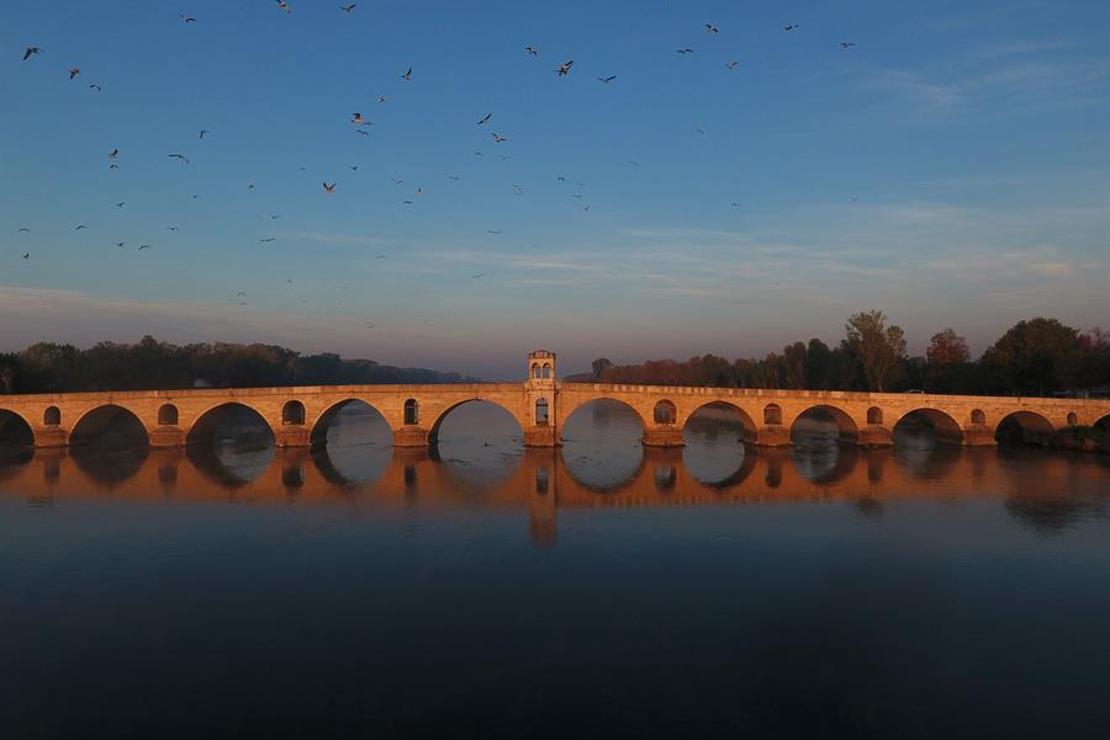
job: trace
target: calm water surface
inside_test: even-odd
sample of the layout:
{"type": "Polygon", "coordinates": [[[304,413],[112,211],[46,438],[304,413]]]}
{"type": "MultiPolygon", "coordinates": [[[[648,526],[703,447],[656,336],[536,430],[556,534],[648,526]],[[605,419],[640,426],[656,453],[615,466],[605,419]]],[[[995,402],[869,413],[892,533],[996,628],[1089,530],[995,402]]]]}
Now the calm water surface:
{"type": "Polygon", "coordinates": [[[790,451],[754,450],[739,443],[739,424],[724,413],[704,413],[690,423],[685,451],[644,450],[635,417],[621,407],[600,402],[568,419],[562,451],[523,450],[512,417],[490,405],[468,403],[448,418],[432,453],[391,449],[388,428],[368,408],[345,409],[330,431],[327,451],[277,451],[245,420],[228,419],[210,447],[158,452],[120,443],[60,452],[13,453],[0,469],[0,737],[383,737],[439,734],[450,737],[596,736],[710,737],[1105,738],[1110,721],[1110,460],[1022,449],[960,450],[936,445],[928,430],[899,430],[896,449],[872,453],[837,446],[830,428],[814,421],[790,451]]]}

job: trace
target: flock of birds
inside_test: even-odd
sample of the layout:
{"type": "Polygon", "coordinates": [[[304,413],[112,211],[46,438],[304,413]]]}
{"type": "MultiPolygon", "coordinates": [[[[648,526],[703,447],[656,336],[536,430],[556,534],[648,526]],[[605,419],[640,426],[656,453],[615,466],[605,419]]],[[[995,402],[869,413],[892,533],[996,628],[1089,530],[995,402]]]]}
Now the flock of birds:
{"type": "MultiPolygon", "coordinates": [[[[349,121],[356,134],[369,137],[373,122],[359,112],[353,112],[349,121]]],[[[552,69],[557,78],[569,78],[575,68],[575,59],[571,58],[560,63],[552,69]]],[[[45,49],[31,44],[24,49],[21,61],[29,62],[45,54],[45,49]]],[[[114,146],[107,154],[109,169],[117,170],[119,166],[120,149],[114,146]]],[[[324,180],[321,184],[323,196],[333,195],[339,185],[339,180],[324,180]]],[[[488,135],[494,146],[509,142],[509,136],[489,129],[488,135]]],[[[179,161],[185,167],[192,163],[184,152],[176,151],[165,154],[168,158],[179,161]]],[[[478,128],[488,128],[494,118],[493,112],[486,112],[475,121],[478,128]]],[[[274,0],[275,9],[286,14],[293,14],[293,7],[284,0],[274,0]]],[[[399,76],[404,83],[413,83],[416,79],[413,66],[409,66],[399,76]]],[[[618,80],[618,74],[606,74],[595,77],[602,85],[609,86],[618,80]]],[[[69,81],[75,81],[83,73],[79,66],[70,66],[65,70],[69,81]]],[[[540,57],[540,49],[534,45],[523,46],[524,55],[531,58],[540,57]]],[[[199,22],[195,16],[183,13],[178,16],[179,23],[193,25],[199,22]]],[[[338,11],[350,15],[358,9],[358,2],[338,6],[338,11]]],[[[704,23],[704,33],[716,36],[722,32],[714,23],[704,23]]],[[[722,65],[726,71],[736,71],[741,66],[738,60],[729,60],[722,65]]],[[[238,291],[233,300],[240,306],[246,306],[246,291],[238,291]]],[[[693,47],[682,47],[674,50],[679,56],[696,54],[693,47]]],[[[203,141],[212,133],[207,127],[198,130],[197,140],[203,141]]],[[[792,33],[800,28],[798,22],[783,25],[783,32],[792,33]]],[[[842,51],[848,51],[856,46],[853,41],[840,41],[842,51]]],[[[137,244],[137,251],[151,250],[153,245],[145,241],[137,244]]],[[[99,82],[91,82],[87,88],[99,93],[104,89],[99,82]]],[[[417,201],[410,197],[401,201],[401,207],[415,206],[417,201]]],[[[516,196],[524,195],[524,186],[513,184],[513,191],[516,196]]],[[[259,238],[259,243],[268,244],[277,240],[273,235],[259,238]]],[[[377,95],[376,101],[379,105],[387,103],[387,95],[377,95]]],[[[424,195],[423,187],[417,187],[413,197],[418,199],[424,195]]],[[[472,274],[472,280],[486,277],[485,271],[472,274]]],[[[22,260],[31,260],[31,251],[22,251],[22,260]]],[[[126,201],[117,201],[112,204],[119,209],[126,207],[126,201]]],[[[266,212],[271,220],[281,219],[281,214],[266,212]]],[[[117,248],[126,248],[128,241],[113,242],[117,248]]],[[[461,175],[453,174],[446,176],[454,182],[462,179],[461,175]]],[[[404,184],[404,178],[392,177],[394,185],[404,184]]],[[[490,229],[486,232],[492,236],[500,235],[502,230],[490,229]]],[[[29,227],[22,226],[17,229],[17,233],[30,233],[29,227]]],[[[591,205],[587,203],[579,207],[584,212],[590,212],[591,205]]],[[[180,230],[178,225],[168,225],[167,230],[172,232],[180,230]]],[[[77,224],[75,231],[88,229],[87,224],[77,224]]],[[[731,201],[730,206],[737,209],[741,206],[740,201],[731,201]]],[[[699,125],[694,131],[704,135],[706,130],[699,125]]],[[[566,182],[566,176],[560,174],[555,177],[560,182],[566,182]]],[[[628,164],[639,167],[639,160],[628,160],[628,164]]],[[[584,197],[580,192],[571,196],[579,201],[584,197]]],[[[374,322],[367,320],[366,325],[371,328],[375,326],[374,322]]],[[[350,170],[358,172],[358,165],[351,165],[350,170]]],[[[377,254],[377,260],[385,259],[387,255],[377,254]]],[[[474,156],[486,156],[480,151],[475,151],[474,156]]],[[[255,185],[249,182],[248,189],[253,190],[255,185]]],[[[501,154],[501,159],[508,159],[509,155],[501,154]]],[[[290,278],[286,282],[291,285],[295,282],[290,278]]],[[[197,199],[198,195],[193,193],[192,198],[197,199]]],[[[585,183],[577,182],[580,187],[585,183]]]]}

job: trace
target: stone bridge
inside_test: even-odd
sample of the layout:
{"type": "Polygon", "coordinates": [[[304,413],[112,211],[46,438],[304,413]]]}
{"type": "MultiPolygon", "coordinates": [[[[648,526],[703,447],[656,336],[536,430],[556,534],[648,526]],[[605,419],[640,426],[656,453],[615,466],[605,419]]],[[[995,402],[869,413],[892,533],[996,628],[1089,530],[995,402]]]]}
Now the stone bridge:
{"type": "Polygon", "coordinates": [[[800,417],[817,412],[836,422],[842,442],[868,447],[891,446],[894,426],[911,414],[930,423],[943,441],[964,446],[993,446],[999,426],[1010,419],[1032,434],[1048,434],[1068,427],[1110,424],[1110,400],[970,396],[658,386],[562,382],[557,379],[554,353],[538,349],[528,355],[527,378],[524,382],[415,385],[366,385],[68,393],[0,396],[0,436],[20,436],[35,447],[63,447],[93,438],[114,420],[126,415],[143,427],[151,447],[178,447],[209,440],[221,412],[231,408],[244,408],[258,415],[271,429],[277,447],[305,447],[326,442],[328,425],[342,406],[361,401],[379,412],[392,430],[396,447],[425,447],[435,442],[441,423],[454,408],[471,401],[487,401],[506,409],[520,425],[525,447],[555,447],[561,443],[563,424],[581,405],[607,398],[628,405],[642,422],[644,446],[674,447],[683,445],[683,428],[694,413],[707,406],[733,409],[743,422],[745,442],[772,448],[791,444],[793,426],[800,417]]]}

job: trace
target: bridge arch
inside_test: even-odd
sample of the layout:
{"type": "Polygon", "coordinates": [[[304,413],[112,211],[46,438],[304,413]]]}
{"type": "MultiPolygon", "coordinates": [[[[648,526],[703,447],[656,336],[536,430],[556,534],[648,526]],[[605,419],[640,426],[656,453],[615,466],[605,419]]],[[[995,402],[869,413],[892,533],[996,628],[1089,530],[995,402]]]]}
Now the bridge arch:
{"type": "Polygon", "coordinates": [[[149,431],[139,417],[129,409],[119,405],[108,403],[88,409],[76,419],[71,429],[68,441],[71,446],[80,446],[94,443],[108,447],[125,447],[141,441],[145,445],[149,445],[149,431]]]}
{"type": "Polygon", "coordinates": [[[212,405],[199,414],[193,422],[186,434],[186,445],[207,444],[212,442],[216,431],[226,422],[252,428],[249,434],[256,430],[269,437],[271,444],[276,440],[276,434],[270,423],[258,409],[240,402],[230,401],[212,405]]]}
{"type": "Polygon", "coordinates": [[[35,437],[32,426],[29,421],[17,412],[6,409],[0,409],[0,448],[9,447],[28,447],[35,444],[35,437]]]}
{"type": "Polygon", "coordinates": [[[860,432],[857,424],[848,413],[838,407],[826,404],[818,404],[807,408],[797,415],[791,424],[790,434],[792,441],[799,434],[798,423],[804,418],[819,420],[823,417],[831,420],[836,424],[838,441],[846,443],[854,443],[859,440],[860,432]]]}
{"type": "Polygon", "coordinates": [[[344,409],[360,407],[369,410],[374,418],[375,423],[379,421],[385,427],[388,438],[388,443],[392,445],[392,430],[383,413],[373,405],[363,399],[352,397],[338,401],[324,410],[312,420],[310,428],[310,444],[314,447],[323,446],[327,443],[329,431],[338,416],[344,409]]]}
{"type": "Polygon", "coordinates": [[[935,408],[925,407],[923,408],[913,409],[901,415],[892,426],[892,432],[911,427],[915,424],[926,424],[931,427],[938,440],[947,444],[963,445],[964,439],[964,431],[960,424],[950,414],[935,408]]]}
{"type": "Polygon", "coordinates": [[[732,403],[725,401],[711,401],[702,404],[691,410],[682,423],[682,428],[685,435],[691,421],[699,412],[711,409],[726,410],[731,414],[735,414],[742,426],[741,437],[745,443],[753,443],[758,437],[758,426],[747,411],[732,403]]]}
{"type": "Polygon", "coordinates": [[[1008,414],[1003,417],[995,428],[995,439],[1002,443],[1022,443],[1040,445],[1049,445],[1056,429],[1050,420],[1043,415],[1036,412],[1025,410],[1019,410],[1008,414]]]}
{"type": "Polygon", "coordinates": [[[584,407],[599,402],[611,402],[626,407],[634,413],[640,425],[642,430],[647,430],[651,426],[641,411],[632,404],[625,400],[614,396],[600,395],[596,397],[586,398],[566,407],[561,410],[561,424],[565,425],[570,418],[584,407]]]}
{"type": "MultiPolygon", "coordinates": [[[[518,438],[523,440],[524,430],[528,425],[528,421],[521,418],[508,407],[496,401],[480,397],[472,397],[461,400],[449,405],[438,414],[429,429],[428,439],[430,444],[434,444],[438,442],[443,423],[452,412],[464,405],[474,403],[488,404],[502,411],[516,422],[519,431],[518,438]]],[[[408,406],[406,401],[406,415],[408,406]]]]}

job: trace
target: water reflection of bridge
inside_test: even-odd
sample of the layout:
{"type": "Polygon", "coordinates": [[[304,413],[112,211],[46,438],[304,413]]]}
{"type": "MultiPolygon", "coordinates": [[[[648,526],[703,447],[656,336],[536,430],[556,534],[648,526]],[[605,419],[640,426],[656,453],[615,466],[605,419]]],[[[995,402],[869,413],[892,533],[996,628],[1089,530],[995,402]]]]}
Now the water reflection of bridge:
{"type": "MultiPolygon", "coordinates": [[[[610,507],[686,506],[847,500],[859,504],[862,512],[874,514],[885,501],[917,497],[1003,496],[1021,510],[1025,502],[1066,501],[1076,490],[1104,490],[1110,465],[1105,458],[1043,453],[1033,466],[1012,465],[1007,452],[993,449],[969,450],[940,446],[913,456],[895,449],[865,450],[841,446],[834,464],[815,474],[789,450],[746,447],[740,467],[724,480],[708,483],[697,480],[684,463],[681,449],[645,448],[639,466],[629,478],[604,488],[582,482],[556,449],[524,449],[519,464],[499,481],[478,487],[464,479],[456,466],[436,460],[426,449],[395,448],[383,473],[365,482],[348,479],[333,463],[326,449],[279,448],[253,478],[224,466],[214,454],[180,449],[142,449],[107,460],[100,454],[83,455],[81,450],[50,449],[27,451],[22,460],[0,467],[0,495],[21,497],[38,506],[82,498],[140,501],[216,501],[246,503],[309,502],[369,509],[488,507],[527,511],[534,541],[543,544],[556,540],[556,510],[610,507]]],[[[1051,518],[1058,510],[1039,511],[1034,505],[1028,512],[1051,518]]]]}

